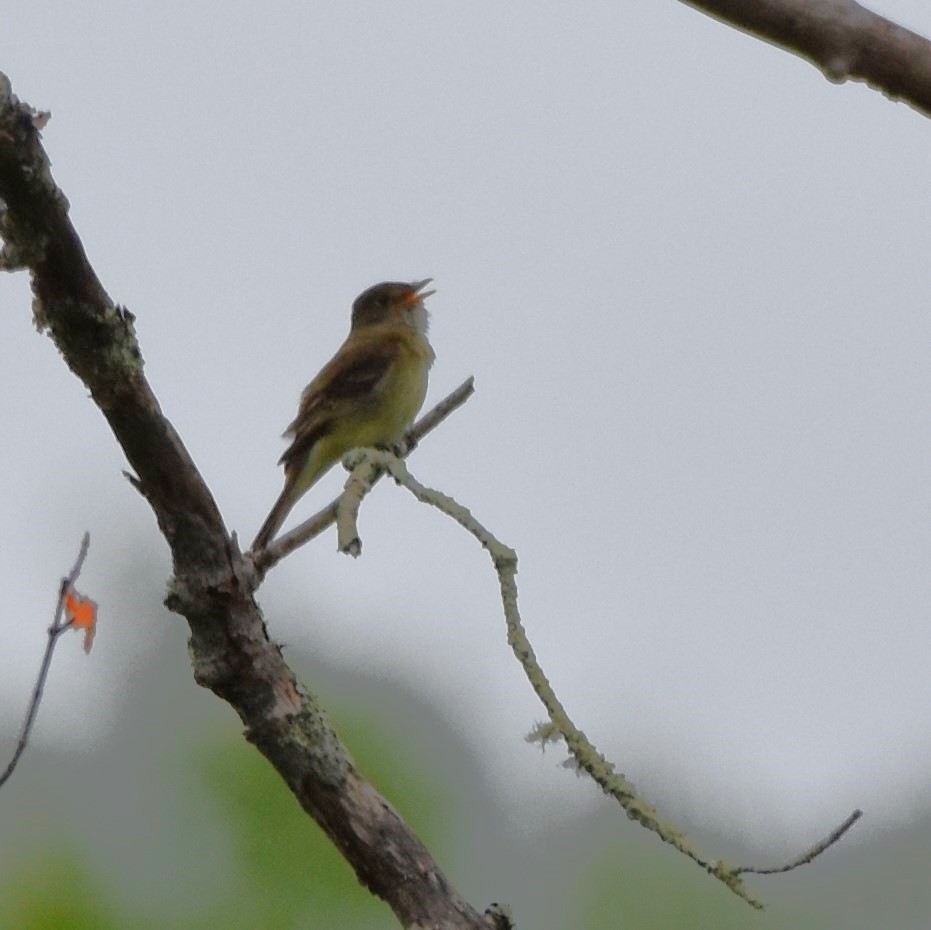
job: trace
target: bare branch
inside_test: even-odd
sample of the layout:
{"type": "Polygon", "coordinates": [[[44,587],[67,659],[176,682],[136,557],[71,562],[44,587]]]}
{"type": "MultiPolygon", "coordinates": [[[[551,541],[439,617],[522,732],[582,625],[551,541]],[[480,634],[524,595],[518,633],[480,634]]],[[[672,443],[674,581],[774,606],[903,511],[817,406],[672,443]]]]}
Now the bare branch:
{"type": "Polygon", "coordinates": [[[362,778],[314,697],[303,688],[269,637],[261,613],[243,581],[249,571],[225,527],[214,499],[173,427],[163,415],[145,376],[131,314],[111,301],[91,267],[68,216],[68,202],[54,182],[32,110],[12,96],[7,80],[0,77],[0,222],[5,254],[30,270],[37,324],[47,330],[67,363],[88,388],[130,462],[137,487],[149,503],[172,553],[174,575],[165,605],[185,616],[191,629],[190,650],[196,680],[229,703],[244,721],[246,737],[268,758],[302,806],[326,832],[365,886],[386,901],[405,928],[443,927],[458,930],[493,930],[506,926],[495,912],[482,916],[460,896],[418,838],[386,800],[362,778]]]}
{"type": "Polygon", "coordinates": [[[736,874],[751,873],[766,875],[784,873],[809,863],[819,856],[838,841],[860,818],[863,812],[857,809],[842,823],[825,838],[817,843],[808,850],[784,865],[766,868],[749,866],[740,867],[735,870],[736,874]]]}
{"type": "Polygon", "coordinates": [[[544,743],[560,738],[565,741],[578,769],[584,771],[609,795],[615,798],[628,816],[656,834],[720,881],[754,908],[762,909],[762,903],[753,897],[739,877],[744,872],[763,874],[789,870],[810,862],[841,837],[860,816],[859,810],[828,837],[788,865],[775,869],[731,866],[720,860],[710,860],[700,855],[680,830],[660,819],[655,809],[638,795],[634,786],[595,747],[569,717],[538,662],[523,626],[518,608],[517,573],[517,553],[499,540],[473,516],[469,510],[438,490],[426,487],[413,478],[403,461],[390,453],[373,450],[361,450],[353,476],[360,486],[365,486],[373,473],[386,472],[422,502],[431,505],[453,519],[476,538],[489,553],[498,577],[508,634],[508,642],[549,716],[549,723],[537,726],[529,739],[544,743]]]}
{"type": "Polygon", "coordinates": [[[50,668],[54,649],[60,635],[72,626],[70,620],[64,620],[65,602],[79,576],[88,552],[90,539],[89,534],[84,533],[77,558],[70,572],[61,580],[57,604],[52,624],[48,629],[48,638],[38,677],[33,692],[18,742],[11,761],[0,777],[1,788],[11,776],[27,746],[29,737],[43,696],[44,688],[50,668]]]}
{"type": "Polygon", "coordinates": [[[892,99],[905,102],[926,116],[931,116],[931,41],[873,12],[853,0],[680,0],[686,4],[803,58],[815,66],[832,82],[861,81],[892,99]]]}

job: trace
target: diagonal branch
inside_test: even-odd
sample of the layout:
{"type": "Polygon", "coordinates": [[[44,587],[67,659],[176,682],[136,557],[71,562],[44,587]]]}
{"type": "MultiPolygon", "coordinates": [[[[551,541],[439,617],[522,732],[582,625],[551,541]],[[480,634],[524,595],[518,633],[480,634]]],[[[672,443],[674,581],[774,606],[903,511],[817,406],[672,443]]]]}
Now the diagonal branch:
{"type": "Polygon", "coordinates": [[[853,0],[680,0],[686,4],[803,58],[819,69],[829,81],[840,83],[848,80],[864,82],[894,100],[902,100],[926,116],[931,116],[931,41],[867,9],[853,0]]]}
{"type": "Polygon", "coordinates": [[[270,760],[302,806],[324,830],[367,888],[387,902],[403,927],[490,930],[509,926],[499,911],[481,916],[458,894],[421,842],[395,811],[358,772],[315,698],[300,684],[268,635],[261,612],[242,580],[248,571],[225,527],[213,497],[172,425],[164,416],[145,377],[131,313],[113,303],[93,271],[68,216],[68,202],[55,183],[38,133],[46,118],[13,97],[8,80],[0,74],[0,235],[4,240],[0,268],[26,267],[31,275],[36,323],[48,331],[66,362],[88,388],[135,471],[135,483],[149,503],[172,554],[174,575],[165,604],[186,617],[191,631],[190,648],[196,681],[230,703],[243,721],[247,738],[270,760]]]}
{"type": "Polygon", "coordinates": [[[517,572],[517,554],[477,520],[469,510],[442,492],[424,486],[412,476],[403,461],[390,453],[371,449],[361,450],[353,463],[346,493],[355,499],[351,505],[340,509],[340,518],[346,522],[339,530],[343,540],[359,542],[355,519],[362,499],[379,476],[386,472],[420,501],[436,508],[460,524],[489,552],[498,578],[507,629],[508,642],[550,719],[550,723],[538,727],[528,739],[542,743],[563,739],[579,770],[587,773],[605,793],[616,800],[630,819],[635,820],[697,864],[757,910],[764,906],[748,890],[740,876],[745,873],[770,874],[789,871],[812,861],[840,839],[862,814],[857,810],[827,837],[787,864],[773,868],[737,866],[702,856],[678,828],[660,819],[656,810],[638,794],[634,786],[605,758],[572,721],[538,662],[523,625],[518,607],[517,572]]]}

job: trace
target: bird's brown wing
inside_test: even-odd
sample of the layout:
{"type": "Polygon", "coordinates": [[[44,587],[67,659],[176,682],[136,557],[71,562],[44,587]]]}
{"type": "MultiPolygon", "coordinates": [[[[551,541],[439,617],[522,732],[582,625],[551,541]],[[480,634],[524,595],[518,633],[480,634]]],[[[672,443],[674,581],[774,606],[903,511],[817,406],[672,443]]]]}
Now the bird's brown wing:
{"type": "Polygon", "coordinates": [[[348,411],[357,408],[360,399],[370,397],[374,401],[378,394],[378,387],[401,350],[399,340],[382,338],[360,342],[348,348],[344,345],[303,391],[297,416],[285,432],[285,436],[292,436],[293,440],[280,459],[287,471],[294,465],[301,465],[313,444],[331,429],[333,423],[348,411]]]}

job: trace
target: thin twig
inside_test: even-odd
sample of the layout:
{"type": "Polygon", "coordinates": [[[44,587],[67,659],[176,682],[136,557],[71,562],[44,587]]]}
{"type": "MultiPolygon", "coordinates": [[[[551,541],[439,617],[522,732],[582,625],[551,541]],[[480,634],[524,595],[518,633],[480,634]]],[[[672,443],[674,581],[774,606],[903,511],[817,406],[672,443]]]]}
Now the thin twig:
{"type": "MultiPolygon", "coordinates": [[[[264,549],[253,554],[253,563],[260,575],[264,575],[268,570],[293,551],[320,534],[336,521],[339,496],[325,507],[292,530],[276,539],[264,549]]],[[[423,438],[440,424],[453,412],[465,403],[474,392],[474,377],[470,377],[416,422],[405,438],[408,454],[423,438]]]]}
{"type": "Polygon", "coordinates": [[[609,795],[615,798],[628,815],[685,855],[755,908],[762,909],[762,903],[753,896],[739,877],[743,872],[763,874],[789,870],[812,860],[840,838],[861,815],[858,810],[827,838],[787,865],[776,869],[760,869],[753,867],[734,867],[720,860],[711,860],[700,855],[681,831],[660,819],[655,809],[638,795],[634,786],[596,748],[571,720],[537,661],[521,620],[517,602],[517,554],[474,518],[471,512],[447,495],[419,483],[410,473],[404,462],[390,453],[377,450],[362,450],[353,474],[363,488],[373,471],[386,471],[420,501],[435,507],[456,521],[475,537],[489,553],[498,576],[508,633],[508,642],[550,718],[550,723],[537,727],[532,739],[543,742],[559,738],[564,740],[578,768],[584,771],[609,795]]]}
{"type": "Polygon", "coordinates": [[[837,842],[860,818],[863,812],[857,809],[829,835],[796,858],[781,866],[768,868],[748,866],[735,869],[736,874],[751,873],[762,875],[778,874],[790,871],[798,867],[809,863],[837,842]]]}
{"type": "Polygon", "coordinates": [[[84,533],[78,556],[69,574],[61,580],[57,605],[52,625],[48,629],[48,640],[37,680],[27,712],[18,743],[11,760],[6,769],[0,777],[0,788],[8,780],[25,750],[38,711],[56,643],[61,634],[71,626],[71,620],[63,621],[66,596],[72,589],[79,576],[89,548],[89,533],[84,533]]]}

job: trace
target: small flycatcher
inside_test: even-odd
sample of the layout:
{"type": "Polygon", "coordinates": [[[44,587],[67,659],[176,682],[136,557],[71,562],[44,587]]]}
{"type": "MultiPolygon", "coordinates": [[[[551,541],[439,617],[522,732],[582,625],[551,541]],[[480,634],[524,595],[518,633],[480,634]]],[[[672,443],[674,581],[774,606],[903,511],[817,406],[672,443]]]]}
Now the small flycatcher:
{"type": "Polygon", "coordinates": [[[428,314],[422,300],[436,292],[422,290],[432,279],[409,283],[385,282],[367,289],[353,303],[350,333],[340,349],[303,391],[297,416],[283,435],[293,440],[280,459],[285,471],[285,486],[251,546],[256,552],[269,544],[300,497],[352,448],[394,445],[402,440],[422,405],[427,391],[428,373],[435,356],[427,337],[428,314]]]}

